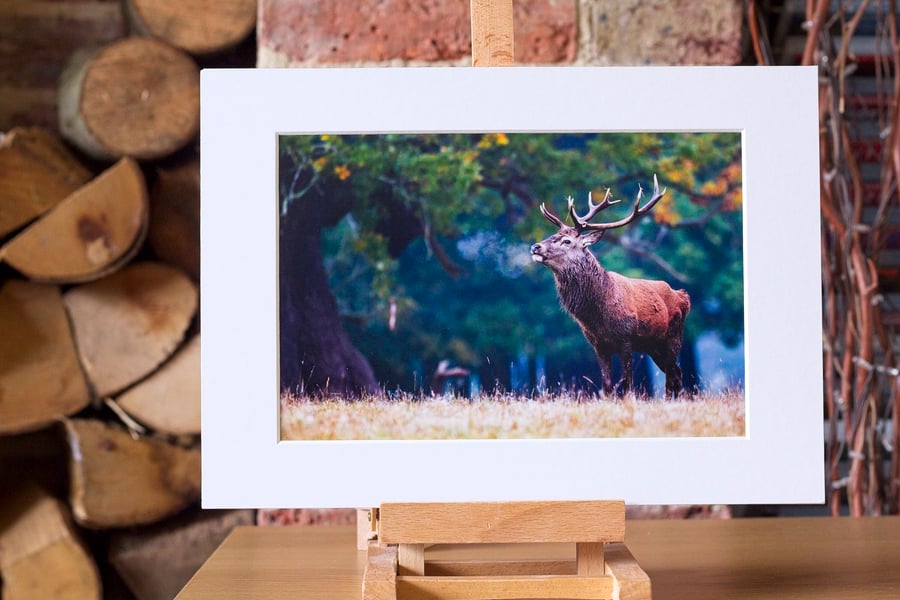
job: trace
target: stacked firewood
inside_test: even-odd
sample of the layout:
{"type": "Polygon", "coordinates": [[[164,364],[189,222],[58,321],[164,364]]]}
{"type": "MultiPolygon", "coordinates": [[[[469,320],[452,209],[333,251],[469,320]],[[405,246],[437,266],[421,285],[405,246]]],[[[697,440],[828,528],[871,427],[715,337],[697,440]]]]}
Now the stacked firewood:
{"type": "Polygon", "coordinates": [[[23,30],[37,14],[54,25],[62,38],[79,18],[93,19],[100,13],[127,24],[120,38],[74,51],[58,63],[58,123],[49,126],[38,118],[0,133],[0,487],[0,596],[6,600],[29,598],[171,598],[234,525],[254,521],[251,511],[199,511],[200,484],[199,169],[199,63],[219,57],[254,31],[256,0],[233,0],[212,5],[202,0],[129,0],[125,2],[21,3],[0,10],[0,21],[18,20],[23,30]]]}

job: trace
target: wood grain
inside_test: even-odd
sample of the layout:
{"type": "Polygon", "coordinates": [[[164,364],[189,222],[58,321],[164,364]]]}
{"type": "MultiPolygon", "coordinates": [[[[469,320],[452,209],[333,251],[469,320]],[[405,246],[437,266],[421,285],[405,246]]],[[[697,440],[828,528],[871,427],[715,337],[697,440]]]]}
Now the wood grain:
{"type": "Polygon", "coordinates": [[[117,404],[135,419],[157,431],[174,435],[199,435],[201,422],[200,413],[201,404],[200,391],[200,333],[192,338],[155,372],[129,389],[116,399],[117,404]]]}
{"type": "Polygon", "coordinates": [[[152,262],[135,262],[106,278],[70,289],[64,295],[63,300],[72,322],[77,349],[86,373],[96,393],[101,397],[119,392],[152,372],[177,349],[196,311],[198,303],[198,289],[181,271],[162,263],[152,262]]]}
{"type": "Polygon", "coordinates": [[[598,600],[611,597],[613,592],[612,578],[604,576],[594,577],[566,576],[496,576],[489,579],[478,577],[408,577],[397,577],[397,597],[403,600],[518,600],[526,598],[578,600],[598,600]]]}
{"type": "Polygon", "coordinates": [[[367,549],[367,562],[363,579],[362,600],[396,600],[396,581],[398,565],[398,547],[394,545],[387,546],[376,542],[368,542],[367,549]]]}
{"type": "Polygon", "coordinates": [[[616,591],[621,599],[632,598],[651,598],[651,581],[648,575],[636,562],[633,556],[624,544],[612,544],[605,550],[605,565],[607,573],[616,578],[616,591]]]}
{"type": "Polygon", "coordinates": [[[586,501],[580,502],[437,503],[385,503],[380,508],[380,538],[383,543],[494,543],[518,542],[525,543],[556,542],[615,542],[624,540],[625,524],[624,503],[617,501],[586,501]]]}
{"type": "Polygon", "coordinates": [[[200,489],[200,449],[188,449],[170,444],[160,439],[147,437],[135,439],[122,428],[91,419],[72,419],[63,422],[70,451],[70,501],[76,522],[86,527],[97,528],[123,527],[153,523],[177,513],[199,497],[200,489]]]}
{"type": "Polygon", "coordinates": [[[471,16],[471,28],[472,62],[473,66],[506,66],[514,64],[514,45],[513,4],[512,0],[471,0],[470,6],[471,16]]]}
{"type": "Polygon", "coordinates": [[[35,281],[55,283],[77,283],[94,280],[118,270],[137,253],[146,235],[149,215],[148,195],[143,175],[138,165],[126,157],[74,192],[0,248],[0,259],[35,281]]]}
{"type": "Polygon", "coordinates": [[[593,543],[584,542],[576,544],[576,553],[577,573],[580,575],[600,575],[605,574],[604,550],[605,544],[601,543],[593,543]]]}
{"type": "MultiPolygon", "coordinates": [[[[698,520],[629,521],[626,540],[629,549],[653,581],[653,600],[758,600],[765,597],[792,600],[896,600],[900,586],[900,517],[861,518],[857,519],[823,517],[702,521],[698,520]]],[[[337,527],[237,528],[178,596],[179,600],[212,600],[226,597],[232,600],[357,600],[366,556],[355,549],[356,532],[353,526],[337,527]]],[[[535,552],[535,547],[490,548],[484,558],[520,557],[535,552]]],[[[430,550],[435,560],[451,560],[473,552],[469,548],[449,546],[430,550]]],[[[556,544],[543,547],[558,558],[574,561],[574,547],[556,544]]]]}
{"type": "Polygon", "coordinates": [[[218,52],[234,47],[252,32],[256,23],[257,1],[251,0],[124,0],[124,6],[131,26],[141,34],[159,38],[192,54],[200,55],[218,52]]]}
{"type": "Polygon", "coordinates": [[[425,544],[400,544],[398,550],[398,575],[416,575],[421,576],[425,574],[425,544]]]}
{"type": "Polygon", "coordinates": [[[71,519],[66,506],[35,485],[26,483],[11,491],[5,489],[4,502],[0,504],[0,574],[2,578],[2,597],[6,600],[28,600],[34,598],[52,598],[62,600],[99,600],[102,596],[100,577],[98,570],[71,523],[71,519]]]}
{"type": "Polygon", "coordinates": [[[200,106],[199,89],[199,70],[196,63],[184,52],[163,42],[148,38],[126,38],[99,48],[86,48],[73,54],[60,76],[59,97],[60,128],[64,137],[91,156],[100,160],[113,160],[127,155],[139,160],[150,160],[164,157],[183,147],[196,136],[199,129],[200,106]]]}
{"type": "Polygon", "coordinates": [[[92,174],[63,144],[57,137],[45,129],[30,127],[14,129],[5,134],[0,134],[0,207],[0,238],[46,212],[90,180],[92,174]]]}
{"type": "Polygon", "coordinates": [[[59,287],[18,280],[9,280],[0,287],[0,382],[0,435],[34,430],[48,425],[63,416],[73,414],[87,406],[90,400],[89,390],[81,369],[64,308],[59,287]]]}

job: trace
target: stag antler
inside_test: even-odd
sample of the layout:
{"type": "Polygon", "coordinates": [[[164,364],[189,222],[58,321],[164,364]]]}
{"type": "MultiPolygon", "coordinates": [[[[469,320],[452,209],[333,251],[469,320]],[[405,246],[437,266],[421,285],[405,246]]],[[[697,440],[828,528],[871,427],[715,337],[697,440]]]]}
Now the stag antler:
{"type": "MultiPolygon", "coordinates": [[[[643,188],[640,186],[631,214],[623,219],[607,223],[593,223],[589,222],[597,213],[622,200],[611,200],[611,190],[607,188],[604,198],[599,204],[592,203],[592,195],[589,191],[588,200],[588,212],[583,216],[579,216],[574,210],[574,200],[570,195],[567,199],[568,207],[568,213],[573,223],[574,228],[581,232],[593,230],[604,230],[616,228],[629,224],[638,217],[647,213],[662,197],[668,189],[659,190],[657,177],[654,173],[654,184],[652,197],[641,207],[640,203],[643,196],[643,188]]],[[[563,221],[550,209],[543,202],[540,206],[540,211],[547,220],[560,228],[566,227],[563,221]]]]}
{"type": "Polygon", "coordinates": [[[617,221],[605,223],[593,223],[589,222],[599,211],[620,201],[609,201],[610,193],[607,189],[606,198],[599,204],[594,205],[589,198],[589,211],[582,217],[577,215],[573,206],[573,200],[569,197],[568,206],[570,215],[577,229],[581,231],[600,230],[606,230],[620,227],[629,224],[638,217],[647,213],[660,200],[667,190],[659,190],[657,177],[654,173],[654,184],[652,197],[641,207],[640,203],[643,195],[643,189],[640,185],[631,214],[617,221]]]}
{"type": "Polygon", "coordinates": [[[540,208],[541,214],[550,222],[556,226],[562,229],[565,225],[562,220],[545,205],[545,203],[541,203],[540,208]]]}
{"type": "Polygon", "coordinates": [[[599,204],[593,204],[592,199],[592,194],[589,190],[588,197],[588,201],[589,211],[583,217],[579,217],[575,211],[574,206],[574,200],[570,195],[567,199],[568,207],[568,212],[573,223],[578,230],[585,230],[589,220],[595,216],[597,212],[621,201],[622,200],[610,200],[611,189],[607,188],[604,198],[599,204]]]}
{"type": "MultiPolygon", "coordinates": [[[[568,212],[576,229],[583,230],[584,222],[588,221],[599,211],[619,202],[619,200],[610,200],[611,191],[608,187],[603,201],[596,205],[592,203],[592,194],[589,190],[588,205],[589,203],[589,212],[583,217],[578,217],[574,210],[574,200],[572,196],[567,196],[568,212]]],[[[542,203],[540,206],[541,213],[548,221],[561,228],[566,226],[560,218],[542,203]]]]}

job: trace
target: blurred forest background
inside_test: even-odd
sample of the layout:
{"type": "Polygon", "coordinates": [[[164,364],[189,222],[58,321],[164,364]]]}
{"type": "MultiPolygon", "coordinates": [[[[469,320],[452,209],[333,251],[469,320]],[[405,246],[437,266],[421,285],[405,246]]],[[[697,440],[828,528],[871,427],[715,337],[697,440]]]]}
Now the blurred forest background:
{"type": "MultiPolygon", "coordinates": [[[[585,212],[589,190],[600,200],[608,186],[622,203],[603,212],[594,220],[612,220],[630,209],[640,186],[651,187],[654,173],[669,191],[649,216],[627,228],[610,232],[593,250],[606,268],[633,277],[662,279],[691,293],[693,308],[688,320],[681,360],[686,386],[712,391],[743,386],[743,292],[741,135],[734,133],[477,134],[281,136],[280,145],[281,384],[293,393],[435,392],[435,371],[460,368],[470,372],[458,392],[476,395],[480,390],[530,393],[561,389],[596,392],[599,375],[592,351],[574,321],[560,309],[550,271],[530,261],[529,246],[556,231],[541,216],[537,206],[546,201],[563,215],[566,195],[574,195],[578,212],[585,212]]],[[[639,390],[662,393],[661,375],[647,358],[636,361],[639,390]]]]}

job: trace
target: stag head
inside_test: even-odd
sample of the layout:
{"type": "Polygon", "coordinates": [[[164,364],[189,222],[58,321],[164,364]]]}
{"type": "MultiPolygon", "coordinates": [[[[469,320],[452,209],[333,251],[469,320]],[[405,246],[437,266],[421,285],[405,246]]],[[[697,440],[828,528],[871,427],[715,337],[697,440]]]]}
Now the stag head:
{"type": "Polygon", "coordinates": [[[553,269],[569,264],[588,252],[587,248],[601,239],[606,231],[628,225],[651,210],[666,192],[665,187],[661,192],[655,174],[652,197],[642,207],[643,189],[639,188],[631,213],[625,217],[616,221],[596,223],[589,222],[601,211],[621,201],[611,199],[611,190],[607,189],[603,201],[594,205],[590,191],[588,197],[588,211],[582,216],[578,215],[574,207],[574,200],[570,195],[567,199],[568,213],[573,225],[567,225],[548,207],[542,202],[540,209],[543,216],[550,222],[559,228],[559,232],[530,247],[532,259],[553,269]]]}

